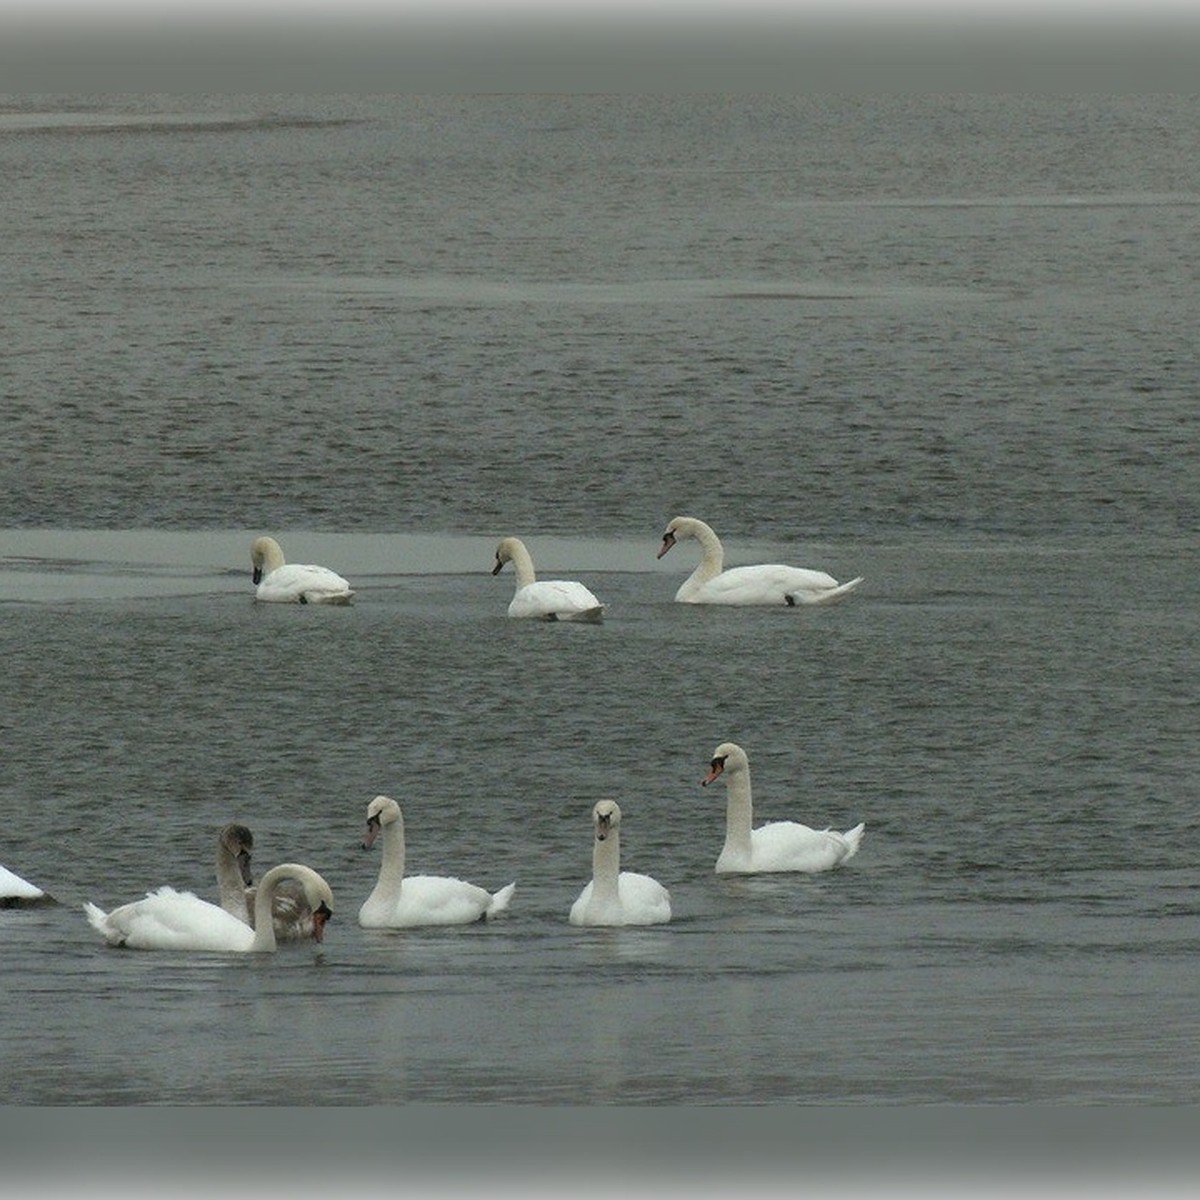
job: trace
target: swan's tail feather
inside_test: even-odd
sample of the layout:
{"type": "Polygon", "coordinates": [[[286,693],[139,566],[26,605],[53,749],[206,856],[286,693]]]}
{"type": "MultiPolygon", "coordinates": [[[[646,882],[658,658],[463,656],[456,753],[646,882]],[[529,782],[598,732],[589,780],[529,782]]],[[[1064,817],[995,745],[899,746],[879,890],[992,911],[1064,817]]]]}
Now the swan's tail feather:
{"type": "Polygon", "coordinates": [[[491,901],[485,913],[486,917],[490,918],[506,911],[516,886],[514,882],[497,891],[492,897],[491,901]]]}
{"type": "Polygon", "coordinates": [[[90,902],[86,902],[84,908],[89,924],[111,944],[119,944],[121,938],[115,935],[114,930],[108,925],[108,915],[96,905],[90,902]]]}
{"type": "Polygon", "coordinates": [[[797,593],[790,597],[790,603],[808,603],[816,605],[825,605],[835,603],[843,599],[863,582],[863,577],[857,577],[845,583],[821,593],[797,593]]]}
{"type": "Polygon", "coordinates": [[[860,823],[842,835],[848,846],[848,852],[843,861],[847,860],[855,855],[859,848],[865,829],[865,823],[860,823]]]}

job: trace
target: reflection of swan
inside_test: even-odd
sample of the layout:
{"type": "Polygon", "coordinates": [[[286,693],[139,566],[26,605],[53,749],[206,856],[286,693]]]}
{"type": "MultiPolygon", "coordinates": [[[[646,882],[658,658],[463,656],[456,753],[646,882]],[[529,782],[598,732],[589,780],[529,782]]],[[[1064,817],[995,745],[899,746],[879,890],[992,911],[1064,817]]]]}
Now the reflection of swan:
{"type": "MultiPolygon", "coordinates": [[[[230,823],[221,830],[217,841],[216,871],[221,908],[253,927],[255,918],[254,908],[257,890],[252,881],[251,862],[253,835],[245,825],[230,823]]],[[[296,879],[281,879],[276,888],[272,903],[272,915],[276,938],[282,940],[302,940],[312,935],[312,912],[307,902],[302,884],[296,879]]]]}
{"type": "Polygon", "coordinates": [[[499,542],[492,573],[497,575],[508,561],[513,563],[516,579],[516,590],[508,609],[509,617],[597,622],[602,620],[604,606],[587,587],[578,581],[537,580],[531,556],[521,539],[507,536],[499,542]]]}
{"type": "Polygon", "coordinates": [[[717,535],[709,525],[699,519],[688,517],[675,517],[667,526],[657,557],[661,558],[680,540],[694,537],[700,544],[703,558],[677,592],[674,600],[685,603],[729,605],[788,605],[827,604],[842,599],[862,581],[860,576],[842,585],[825,572],[775,564],[744,566],[723,570],[723,547],[717,535]]]}
{"type": "Polygon", "coordinates": [[[584,888],[570,910],[569,921],[575,925],[604,926],[641,925],[667,923],[671,918],[669,891],[651,876],[619,870],[620,855],[619,838],[621,811],[617,803],[611,800],[602,800],[593,807],[593,879],[584,888]]]}
{"type": "Polygon", "coordinates": [[[50,900],[46,893],[0,864],[0,908],[15,907],[46,902],[50,900]]]}
{"type": "Polygon", "coordinates": [[[466,924],[498,915],[507,908],[515,887],[513,882],[491,895],[483,888],[457,878],[425,875],[404,876],[406,850],[403,817],[397,802],[385,796],[376,796],[368,806],[364,849],[370,848],[382,830],[383,852],[378,881],[359,911],[359,924],[367,928],[404,928],[417,926],[466,924]]]}
{"type": "Polygon", "coordinates": [[[713,752],[709,773],[702,782],[705,786],[723,776],[727,789],[726,841],[716,863],[717,873],[749,873],[791,871],[815,873],[829,870],[848,860],[857,852],[864,830],[862,822],[844,834],[828,829],[819,831],[795,822],[771,822],[753,830],[750,772],[747,755],[740,746],[726,741],[713,752]]]}
{"type": "Polygon", "coordinates": [[[324,925],[332,914],[332,892],[325,880],[310,868],[300,864],[288,863],[274,867],[262,877],[255,903],[255,929],[217,906],[166,886],[148,894],[145,898],[105,913],[92,903],[84,905],[90,923],[110,945],[152,950],[276,951],[276,941],[271,914],[273,894],[282,879],[297,879],[302,885],[313,916],[312,938],[322,941],[324,925]]]}
{"type": "Polygon", "coordinates": [[[257,585],[256,600],[272,602],[315,603],[344,605],[350,603],[354,593],[345,579],[328,568],[320,566],[286,563],[279,543],[272,537],[258,537],[252,545],[253,584],[257,585]]]}

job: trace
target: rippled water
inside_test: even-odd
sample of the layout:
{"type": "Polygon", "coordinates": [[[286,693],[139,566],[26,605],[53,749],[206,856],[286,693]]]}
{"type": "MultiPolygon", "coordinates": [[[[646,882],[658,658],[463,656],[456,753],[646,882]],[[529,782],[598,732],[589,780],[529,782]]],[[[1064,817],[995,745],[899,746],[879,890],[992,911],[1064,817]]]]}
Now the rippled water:
{"type": "Polygon", "coordinates": [[[1194,101],[1175,98],[881,100],[572,98],[214,99],[113,101],[79,119],[80,99],[0,110],[0,159],[15,211],[0,469],[0,659],[5,665],[0,861],[56,894],[58,906],[0,913],[8,1011],[1,1063],[12,1103],[531,1101],[1194,1101],[1196,916],[1196,329],[1194,101]],[[85,924],[82,900],[113,906],[163,882],[211,895],[215,831],[233,818],[255,829],[257,869],[299,858],[325,873],[338,901],[325,943],[260,960],[110,951],[85,924]],[[519,885],[509,917],[488,927],[376,934],[355,924],[379,860],[358,848],[367,800],[383,791],[405,805],[411,869],[519,885]],[[750,751],[758,817],[868,828],[860,855],[825,877],[717,879],[724,797],[698,787],[714,745],[729,738],[750,751]],[[703,611],[670,602],[692,549],[654,561],[663,523],[678,512],[705,516],[725,536],[731,561],[787,560],[867,582],[831,610],[703,611]],[[590,872],[589,809],[604,795],[624,807],[623,863],[671,886],[675,920],[654,930],[576,930],[565,914],[590,872]],[[595,629],[507,621],[512,576],[487,573],[498,536],[524,536],[542,573],[582,578],[610,607],[595,629]],[[251,604],[249,541],[267,530],[293,559],[327,562],[359,589],[349,610],[251,604]]]}

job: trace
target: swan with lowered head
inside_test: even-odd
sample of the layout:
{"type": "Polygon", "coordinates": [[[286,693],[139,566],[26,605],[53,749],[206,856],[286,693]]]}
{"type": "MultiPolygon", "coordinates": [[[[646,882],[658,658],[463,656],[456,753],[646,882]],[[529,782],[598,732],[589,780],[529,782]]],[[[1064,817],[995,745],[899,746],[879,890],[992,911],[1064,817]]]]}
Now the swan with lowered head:
{"type": "Polygon", "coordinates": [[[725,742],[714,750],[708,775],[701,782],[705,786],[723,777],[727,791],[726,839],[715,868],[717,873],[818,872],[827,871],[845,862],[857,852],[865,827],[862,823],[842,834],[831,829],[817,830],[796,822],[772,822],[752,829],[753,814],[749,763],[745,751],[735,743],[725,742]]]}
{"type": "Polygon", "coordinates": [[[569,921],[573,925],[606,926],[649,925],[669,922],[671,918],[669,890],[648,875],[620,870],[619,834],[621,822],[621,809],[614,800],[602,800],[594,806],[592,816],[594,833],[593,850],[593,878],[584,888],[570,910],[569,921]]]}
{"type": "Polygon", "coordinates": [[[367,807],[367,827],[362,847],[369,850],[379,835],[383,836],[382,859],[377,884],[359,910],[358,923],[365,928],[403,928],[467,924],[494,917],[506,910],[515,888],[514,882],[492,894],[481,887],[454,877],[422,875],[404,876],[406,849],[403,817],[399,804],[391,798],[379,794],[367,807]]]}
{"type": "Polygon", "coordinates": [[[537,581],[532,558],[523,542],[515,537],[505,537],[498,543],[492,575],[498,574],[506,563],[513,562],[516,579],[515,593],[508,609],[508,617],[548,620],[598,622],[602,620],[605,607],[586,586],[577,581],[549,580],[537,581]]]}
{"type": "MultiPolygon", "coordinates": [[[[252,880],[251,859],[253,848],[253,835],[246,825],[231,823],[223,828],[218,836],[216,862],[216,869],[220,906],[227,912],[254,927],[257,889],[252,880]]],[[[272,916],[276,938],[280,940],[302,940],[312,936],[313,915],[306,898],[303,886],[298,880],[286,878],[279,881],[272,900],[272,916]]]]}
{"type": "Polygon", "coordinates": [[[669,521],[656,557],[660,559],[680,540],[694,538],[700,543],[702,559],[693,572],[677,591],[675,601],[684,603],[740,606],[763,605],[813,605],[834,603],[844,597],[862,582],[862,576],[842,584],[825,572],[776,564],[749,565],[723,569],[724,549],[715,531],[707,524],[696,518],[679,516],[669,521]]]}
{"type": "Polygon", "coordinates": [[[49,902],[51,898],[42,890],[0,864],[0,908],[28,906],[49,902]]]}
{"type": "Polygon", "coordinates": [[[256,599],[260,601],[289,603],[346,605],[350,603],[354,593],[345,579],[333,571],[322,566],[286,563],[281,547],[274,538],[264,536],[256,539],[252,545],[252,580],[256,587],[256,599]]]}
{"type": "Polygon", "coordinates": [[[316,872],[303,864],[287,863],[272,868],[262,878],[255,901],[255,927],[193,894],[166,887],[147,893],[145,898],[105,913],[92,902],[84,905],[89,922],[110,945],[149,950],[183,950],[243,952],[274,952],[277,946],[271,909],[274,894],[282,879],[298,879],[313,914],[312,940],[322,942],[325,923],[332,915],[333,895],[328,883],[316,872]]]}

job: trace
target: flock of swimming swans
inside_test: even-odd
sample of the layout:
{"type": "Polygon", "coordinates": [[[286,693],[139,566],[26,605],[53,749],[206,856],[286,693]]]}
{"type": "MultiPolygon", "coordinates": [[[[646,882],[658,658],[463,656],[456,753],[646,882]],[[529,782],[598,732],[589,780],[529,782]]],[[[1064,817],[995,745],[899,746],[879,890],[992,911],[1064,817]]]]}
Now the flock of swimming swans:
{"type": "MultiPolygon", "coordinates": [[[[254,886],[250,867],[254,836],[245,825],[229,824],[217,836],[216,875],[219,904],[166,886],[107,912],[90,902],[83,907],[89,923],[109,945],[148,950],[271,952],[280,940],[323,939],[325,923],[333,916],[333,892],[326,879],[307,865],[288,862],[270,868],[254,886]]],[[[364,849],[383,840],[379,878],[358,911],[358,923],[369,930],[464,924],[490,920],[506,913],[517,884],[510,883],[494,892],[453,876],[405,875],[406,847],[402,809],[395,800],[379,794],[367,806],[364,849]]],[[[724,741],[713,752],[702,785],[723,781],[727,794],[725,842],[714,866],[717,874],[824,872],[842,865],[857,853],[865,828],[862,822],[844,833],[781,820],[754,827],[749,760],[742,746],[724,741]]],[[[677,603],[795,606],[838,602],[860,584],[861,576],[841,585],[825,572],[773,564],[723,569],[723,548],[713,528],[694,517],[676,517],[667,525],[657,557],[662,558],[679,540],[696,539],[702,560],[674,596],[677,603]]],[[[670,890],[650,875],[620,869],[621,808],[606,798],[592,809],[593,872],[567,914],[570,924],[580,926],[655,925],[671,920],[670,890]]],[[[597,622],[606,608],[581,582],[537,579],[530,554],[519,538],[505,537],[497,545],[493,575],[511,561],[517,580],[508,612],[509,617],[597,622]]],[[[346,580],[326,567],[287,563],[276,539],[260,536],[251,547],[256,599],[267,602],[349,604],[355,594],[346,580]]],[[[0,865],[0,907],[50,901],[44,891],[0,865]]]]}
{"type": "MultiPolygon", "coordinates": [[[[718,536],[708,523],[693,517],[677,516],[668,523],[657,556],[661,560],[678,542],[694,538],[700,546],[701,560],[676,593],[675,600],[680,603],[737,606],[823,605],[841,601],[862,582],[862,576],[841,584],[826,572],[777,564],[758,564],[724,569],[724,549],[718,536]]],[[[606,607],[582,582],[563,580],[538,580],[530,553],[520,538],[504,537],[497,546],[492,574],[497,576],[508,562],[514,566],[515,592],[507,610],[509,618],[595,622],[601,620],[606,607]]],[[[257,537],[252,546],[252,578],[259,602],[350,604],[355,593],[346,579],[324,566],[288,563],[278,542],[273,537],[257,537]]]]}

